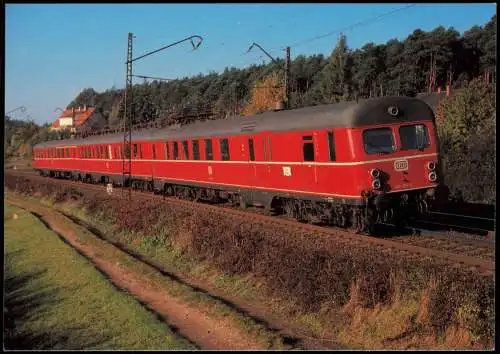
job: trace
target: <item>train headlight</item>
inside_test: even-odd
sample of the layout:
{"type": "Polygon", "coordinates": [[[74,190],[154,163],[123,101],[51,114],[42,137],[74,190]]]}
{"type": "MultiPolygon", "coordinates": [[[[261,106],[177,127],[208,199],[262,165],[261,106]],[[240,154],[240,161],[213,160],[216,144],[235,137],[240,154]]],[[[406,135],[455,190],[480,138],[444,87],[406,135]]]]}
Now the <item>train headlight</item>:
{"type": "Polygon", "coordinates": [[[436,172],[432,171],[434,172],[430,172],[428,176],[428,177],[431,182],[435,182],[437,180],[437,176],[436,172]]]}
{"type": "Polygon", "coordinates": [[[376,169],[373,169],[370,171],[370,175],[375,179],[379,178],[380,174],[380,170],[376,169]]]}
{"type": "Polygon", "coordinates": [[[381,183],[380,180],[376,179],[372,181],[372,188],[374,189],[378,189],[381,187],[381,183]]]}
{"type": "Polygon", "coordinates": [[[427,167],[430,171],[434,171],[436,168],[436,163],[432,161],[431,161],[427,163],[427,167]]]}

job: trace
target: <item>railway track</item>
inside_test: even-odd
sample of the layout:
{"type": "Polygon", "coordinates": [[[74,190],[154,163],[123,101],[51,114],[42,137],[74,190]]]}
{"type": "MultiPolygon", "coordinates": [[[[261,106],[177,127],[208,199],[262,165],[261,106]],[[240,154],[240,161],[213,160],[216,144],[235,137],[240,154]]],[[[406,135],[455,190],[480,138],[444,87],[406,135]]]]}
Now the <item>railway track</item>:
{"type": "MultiPolygon", "coordinates": [[[[146,200],[157,199],[186,209],[197,210],[202,209],[207,212],[216,215],[234,218],[246,223],[251,222],[260,224],[266,227],[278,227],[285,231],[291,228],[310,237],[322,236],[350,246],[359,247],[374,247],[383,252],[398,252],[409,258],[418,259],[425,257],[462,267],[473,269],[484,274],[491,274],[494,270],[494,248],[492,243],[478,245],[479,240],[475,240],[476,244],[469,242],[464,242],[444,237],[438,238],[423,235],[417,236],[394,236],[387,238],[356,235],[339,228],[332,228],[300,223],[296,221],[228,207],[221,207],[203,203],[199,203],[141,192],[133,191],[133,195],[136,200],[146,200]]],[[[104,193],[105,187],[101,185],[95,185],[61,179],[55,180],[39,176],[32,172],[8,171],[9,174],[19,177],[24,177],[49,183],[60,184],[95,193],[104,193]]],[[[111,198],[121,198],[123,193],[117,188],[111,198]]]]}

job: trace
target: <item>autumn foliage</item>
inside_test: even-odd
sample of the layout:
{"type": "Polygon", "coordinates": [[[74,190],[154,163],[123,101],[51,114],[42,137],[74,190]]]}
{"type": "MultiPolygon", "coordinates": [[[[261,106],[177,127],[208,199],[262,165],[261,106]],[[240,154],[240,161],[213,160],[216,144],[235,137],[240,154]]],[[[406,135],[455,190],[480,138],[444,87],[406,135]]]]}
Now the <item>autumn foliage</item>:
{"type": "Polygon", "coordinates": [[[292,228],[282,229],[277,226],[250,223],[210,213],[202,208],[191,210],[178,205],[152,200],[134,203],[110,197],[100,192],[84,190],[80,191],[51,182],[47,183],[7,174],[5,180],[5,187],[23,194],[53,197],[54,202],[62,202],[72,199],[79,201],[79,206],[94,216],[105,216],[113,227],[109,235],[131,238],[139,244],[146,238],[154,239],[161,232],[167,235],[169,244],[199,261],[206,261],[228,275],[251,276],[262,281],[270,297],[289,301],[304,311],[318,314],[352,305],[368,310],[379,311],[383,307],[402,301],[416,301],[422,292],[425,299],[421,308],[424,312],[414,319],[408,319],[408,325],[424,333],[432,333],[441,338],[448,329],[459,327],[468,330],[478,342],[490,343],[494,335],[494,284],[492,275],[479,276],[475,272],[440,263],[436,260],[407,257],[395,252],[382,253],[376,248],[356,246],[342,242],[328,235],[302,233],[292,228]]]}
{"type": "Polygon", "coordinates": [[[243,110],[242,115],[247,116],[275,109],[285,100],[285,87],[280,82],[280,77],[277,73],[273,73],[257,82],[255,86],[252,90],[252,95],[249,103],[243,110]]]}

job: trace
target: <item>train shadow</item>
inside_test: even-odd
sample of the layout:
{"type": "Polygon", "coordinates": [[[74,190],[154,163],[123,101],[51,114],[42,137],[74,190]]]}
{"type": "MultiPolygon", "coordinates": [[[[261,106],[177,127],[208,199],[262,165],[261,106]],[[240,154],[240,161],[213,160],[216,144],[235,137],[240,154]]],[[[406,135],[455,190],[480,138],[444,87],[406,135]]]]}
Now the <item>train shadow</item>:
{"type": "Polygon", "coordinates": [[[44,269],[20,274],[14,271],[12,264],[14,258],[23,257],[24,250],[10,251],[6,250],[4,264],[4,350],[77,350],[101,347],[110,339],[105,337],[102,333],[97,333],[90,328],[86,328],[72,324],[68,320],[55,326],[44,325],[40,326],[34,323],[43,323],[43,319],[51,309],[61,301],[59,294],[61,287],[48,285],[34,286],[38,283],[43,283],[42,279],[48,270],[44,269]],[[33,322],[33,329],[26,330],[25,323],[33,322]]]}

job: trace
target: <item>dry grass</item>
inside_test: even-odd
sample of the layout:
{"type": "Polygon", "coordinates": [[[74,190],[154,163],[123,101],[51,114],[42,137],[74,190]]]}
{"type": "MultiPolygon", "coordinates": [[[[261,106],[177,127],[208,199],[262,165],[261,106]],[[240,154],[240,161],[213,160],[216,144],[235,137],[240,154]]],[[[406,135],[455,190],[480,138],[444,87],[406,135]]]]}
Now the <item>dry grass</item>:
{"type": "MultiPolygon", "coordinates": [[[[267,302],[286,303],[287,307],[276,305],[276,309],[304,324],[319,337],[336,329],[329,316],[338,316],[342,330],[339,336],[340,341],[351,346],[365,348],[444,347],[453,345],[469,349],[479,343],[488,346],[493,340],[494,307],[493,277],[479,277],[475,274],[427,261],[410,261],[397,255],[383,255],[371,249],[358,249],[337,244],[331,240],[275,229],[235,222],[222,217],[184,210],[167,204],[148,201],[135,206],[98,196],[83,197],[81,203],[90,214],[115,220],[115,237],[127,237],[123,241],[135,247],[141,247],[165,255],[163,262],[205,279],[212,279],[215,284],[229,290],[244,287],[249,290],[240,293],[257,294],[267,302]],[[166,236],[163,244],[156,243],[156,237],[162,233],[166,236]],[[120,218],[124,211],[131,217],[120,218]],[[237,279],[242,282],[236,286],[237,279]]],[[[71,191],[55,191],[59,201],[70,198],[71,191]]],[[[47,192],[46,187],[22,187],[31,193],[35,191],[47,192]]]]}

